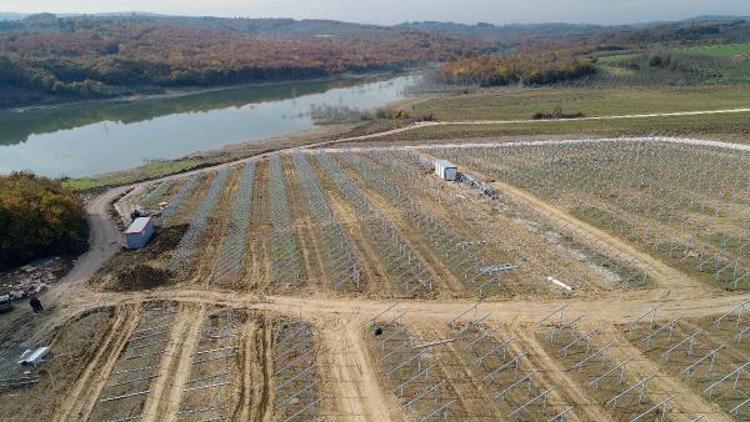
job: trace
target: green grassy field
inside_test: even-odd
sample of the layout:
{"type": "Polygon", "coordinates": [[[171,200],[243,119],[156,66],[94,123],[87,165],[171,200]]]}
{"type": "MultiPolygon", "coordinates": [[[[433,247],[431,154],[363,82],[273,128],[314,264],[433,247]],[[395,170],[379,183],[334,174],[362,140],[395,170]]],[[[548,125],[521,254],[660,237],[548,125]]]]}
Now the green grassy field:
{"type": "Polygon", "coordinates": [[[741,43],[739,44],[715,45],[692,47],[688,48],[669,50],[673,52],[680,53],[713,57],[730,57],[740,55],[746,55],[750,54],[750,43],[741,43]]]}
{"type": "Polygon", "coordinates": [[[228,157],[215,156],[217,157],[198,157],[167,161],[153,161],[146,164],[133,170],[92,177],[69,179],[64,180],[63,183],[66,187],[77,191],[88,190],[106,186],[114,186],[127,184],[142,180],[152,179],[190,170],[228,160],[228,157]]]}
{"type": "MultiPolygon", "coordinates": [[[[699,56],[716,57],[730,57],[740,55],[746,55],[750,54],[750,43],[741,43],[737,44],[708,45],[692,47],[665,49],[664,52],[699,56]]],[[[604,64],[612,64],[633,59],[640,55],[636,53],[628,53],[626,54],[614,54],[606,56],[602,56],[598,58],[598,62],[604,64]]]]}
{"type": "Polygon", "coordinates": [[[468,125],[427,127],[382,138],[377,141],[384,144],[396,142],[424,142],[457,139],[546,135],[553,136],[604,136],[608,137],[631,136],[648,136],[652,135],[671,136],[699,137],[746,144],[750,144],[750,111],[745,113],[693,116],[643,118],[619,120],[583,121],[544,121],[524,123],[495,125],[468,125]]]}
{"type": "Polygon", "coordinates": [[[737,85],[750,83],[750,43],[739,43],[737,44],[710,45],[674,48],[654,48],[636,53],[621,53],[598,57],[597,66],[602,81],[624,79],[629,80],[631,85],[722,85],[737,85]],[[668,64],[654,66],[651,62],[651,57],[659,57],[668,64]]]}
{"type": "Polygon", "coordinates": [[[567,113],[581,112],[588,116],[598,116],[708,110],[750,107],[750,87],[736,87],[637,88],[591,89],[554,89],[550,88],[517,91],[507,90],[484,90],[471,94],[441,97],[412,105],[414,115],[432,114],[439,120],[445,121],[530,119],[535,112],[550,112],[559,106],[567,113]]]}
{"type": "Polygon", "coordinates": [[[614,64],[628,60],[633,59],[639,56],[639,54],[633,53],[627,54],[615,54],[606,56],[602,56],[598,57],[598,63],[607,65],[614,64]]]}

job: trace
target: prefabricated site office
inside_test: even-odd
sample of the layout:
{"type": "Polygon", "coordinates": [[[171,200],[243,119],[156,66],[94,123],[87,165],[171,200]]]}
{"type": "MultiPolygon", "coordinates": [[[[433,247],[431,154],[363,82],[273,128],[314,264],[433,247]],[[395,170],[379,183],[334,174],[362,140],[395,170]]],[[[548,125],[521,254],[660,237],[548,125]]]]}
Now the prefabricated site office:
{"type": "Polygon", "coordinates": [[[125,245],[127,249],[137,249],[145,247],[145,246],[150,239],[154,232],[154,225],[153,218],[149,217],[140,217],[135,219],[124,233],[125,241],[125,245]]]}

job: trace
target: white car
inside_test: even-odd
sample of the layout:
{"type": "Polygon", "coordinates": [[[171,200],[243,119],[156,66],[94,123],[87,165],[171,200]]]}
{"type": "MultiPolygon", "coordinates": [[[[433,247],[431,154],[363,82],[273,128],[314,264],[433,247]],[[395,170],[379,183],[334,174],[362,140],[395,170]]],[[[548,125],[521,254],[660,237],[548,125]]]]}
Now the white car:
{"type": "Polygon", "coordinates": [[[13,308],[11,296],[9,294],[5,294],[0,296],[0,313],[5,312],[11,311],[13,308]]]}

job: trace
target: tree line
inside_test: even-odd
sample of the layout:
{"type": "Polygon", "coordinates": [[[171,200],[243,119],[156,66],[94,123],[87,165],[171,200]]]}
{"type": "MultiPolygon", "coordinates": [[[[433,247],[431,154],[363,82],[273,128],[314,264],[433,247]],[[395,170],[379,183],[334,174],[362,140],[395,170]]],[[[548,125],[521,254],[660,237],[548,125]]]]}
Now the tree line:
{"type": "Polygon", "coordinates": [[[35,18],[34,22],[42,21],[53,28],[32,26],[0,32],[0,85],[39,90],[51,95],[96,98],[139,92],[148,88],[224,85],[262,81],[306,79],[355,72],[398,69],[428,62],[450,60],[467,52],[480,53],[487,45],[459,37],[446,37],[434,33],[392,29],[366,33],[362,35],[328,36],[324,34],[303,38],[284,38],[256,36],[245,33],[181,26],[167,26],[139,20],[115,19],[109,20],[59,19],[47,16],[35,18]]]}
{"type": "Polygon", "coordinates": [[[441,77],[448,83],[473,84],[484,86],[500,86],[518,83],[532,86],[550,84],[573,80],[594,74],[597,70],[592,60],[576,57],[569,53],[548,51],[535,53],[518,53],[506,56],[496,56],[482,55],[451,61],[443,65],[440,70],[441,77]]]}
{"type": "Polygon", "coordinates": [[[76,194],[62,187],[60,183],[44,177],[38,177],[28,173],[16,173],[6,176],[0,176],[0,249],[0,270],[11,268],[25,264],[35,259],[53,255],[76,254],[81,253],[87,246],[88,227],[82,202],[76,194]]]}

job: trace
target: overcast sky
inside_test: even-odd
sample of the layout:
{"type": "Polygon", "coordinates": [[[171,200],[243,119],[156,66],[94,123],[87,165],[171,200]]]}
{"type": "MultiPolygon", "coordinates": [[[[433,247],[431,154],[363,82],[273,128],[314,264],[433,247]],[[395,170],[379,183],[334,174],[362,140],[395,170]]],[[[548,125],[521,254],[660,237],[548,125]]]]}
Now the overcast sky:
{"type": "Polygon", "coordinates": [[[313,18],[322,18],[366,23],[391,24],[405,21],[432,20],[472,23],[487,22],[499,24],[513,23],[561,22],[614,24],[644,22],[659,20],[675,20],[708,14],[750,15],[750,0],[495,0],[115,0],[0,0],[0,12],[23,12],[88,13],[134,11],[188,15],[313,18]]]}

